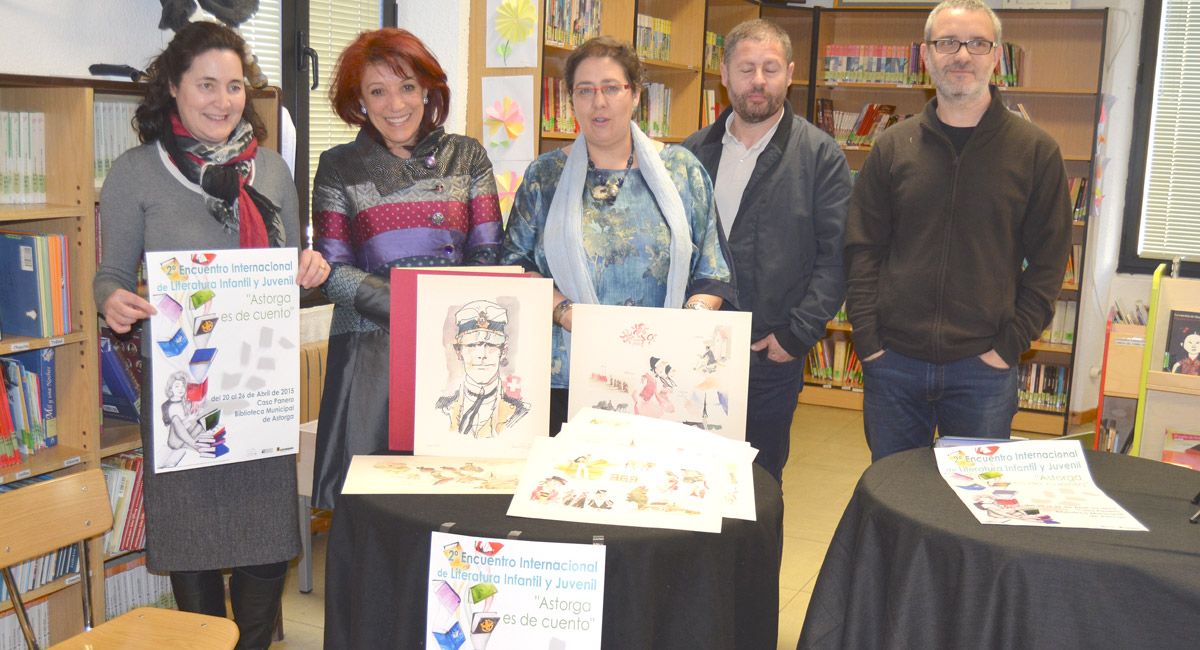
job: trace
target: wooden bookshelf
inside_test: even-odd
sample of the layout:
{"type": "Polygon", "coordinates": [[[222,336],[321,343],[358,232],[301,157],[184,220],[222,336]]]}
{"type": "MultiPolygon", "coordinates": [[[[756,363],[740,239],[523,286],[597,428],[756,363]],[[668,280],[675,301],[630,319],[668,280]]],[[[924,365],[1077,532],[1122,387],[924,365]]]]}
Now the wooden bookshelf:
{"type": "MultiPolygon", "coordinates": [[[[1021,85],[999,88],[1005,103],[1014,107],[1019,101],[1035,122],[1059,142],[1069,177],[1092,178],[1092,155],[1100,111],[1107,10],[997,10],[1003,26],[1003,40],[1020,45],[1025,51],[1021,85]]],[[[929,8],[817,8],[812,11],[813,28],[809,118],[815,117],[815,99],[829,99],[836,110],[858,112],[864,104],[875,102],[894,104],[899,115],[919,113],[935,92],[929,84],[826,82],[823,67],[826,48],[830,44],[885,45],[907,45],[921,40],[929,8]]],[[[1012,423],[1015,430],[1061,435],[1076,415],[1069,413],[1071,381],[1067,385],[1068,413],[1022,409],[1012,423]]],[[[1074,345],[1034,342],[1021,360],[1071,368],[1074,362],[1074,345]]],[[[1073,227],[1073,243],[1083,245],[1081,258],[1076,261],[1076,281],[1064,281],[1059,299],[1078,302],[1086,263],[1087,222],[1076,222],[1073,227]]],[[[852,169],[860,168],[871,148],[867,146],[842,147],[852,169]]],[[[800,403],[817,403],[820,386],[807,386],[800,403]]],[[[772,12],[797,11],[775,8],[772,12]]],[[[854,403],[839,396],[839,402],[854,403]]]]}
{"type": "MultiPolygon", "coordinates": [[[[68,472],[98,467],[100,442],[99,378],[97,329],[91,283],[96,271],[95,256],[94,194],[92,181],[93,89],[76,83],[58,84],[45,78],[0,74],[0,110],[43,112],[46,119],[46,203],[38,205],[0,205],[0,227],[11,230],[65,235],[69,251],[72,331],[58,338],[5,337],[0,343],[0,356],[28,349],[55,348],[56,397],[58,413],[58,445],[26,457],[20,466],[0,468],[0,483],[10,483],[23,477],[58,472],[68,472]]],[[[52,641],[58,641],[81,630],[78,589],[68,589],[68,582],[78,581],[78,574],[52,582],[28,594],[29,601],[45,596],[51,608],[52,641]]],[[[103,580],[93,584],[92,600],[98,604],[97,611],[103,613],[103,580]]],[[[89,552],[96,567],[102,558],[95,544],[89,552]]]]}

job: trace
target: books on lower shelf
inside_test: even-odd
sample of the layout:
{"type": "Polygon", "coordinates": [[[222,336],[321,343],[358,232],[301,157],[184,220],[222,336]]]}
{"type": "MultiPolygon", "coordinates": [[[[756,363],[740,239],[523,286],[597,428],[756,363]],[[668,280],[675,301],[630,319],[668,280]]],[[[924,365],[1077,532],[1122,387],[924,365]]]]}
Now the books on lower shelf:
{"type": "Polygon", "coordinates": [[[703,98],[704,110],[702,114],[702,127],[712,124],[726,107],[720,103],[718,93],[715,88],[703,89],[703,98]]]}
{"type": "Polygon", "coordinates": [[[104,535],[102,543],[106,556],[111,556],[126,552],[143,549],[145,539],[145,515],[143,507],[143,456],[141,451],[131,451],[107,458],[101,462],[101,469],[104,474],[114,521],[113,528],[104,535]]]}
{"type": "MultiPolygon", "coordinates": [[[[45,648],[50,646],[50,620],[49,603],[46,596],[26,603],[26,610],[29,622],[39,646],[45,648]]],[[[17,617],[14,610],[10,609],[0,614],[0,650],[26,650],[27,646],[17,617]]]]}
{"type": "MultiPolygon", "coordinates": [[[[18,592],[23,594],[78,571],[78,552],[75,544],[27,561],[11,568],[18,592]]],[[[16,490],[54,478],[52,475],[39,475],[0,486],[0,493],[16,490]]],[[[0,601],[9,600],[8,588],[4,581],[0,581],[0,601]]]]}
{"type": "Polygon", "coordinates": [[[1062,413],[1066,411],[1066,389],[1069,377],[1069,367],[1038,363],[1027,363],[1020,366],[1018,370],[1018,387],[1019,407],[1024,409],[1062,413]]]}
{"type": "Polygon", "coordinates": [[[542,79],[543,86],[542,93],[542,120],[541,127],[543,132],[552,132],[574,134],[578,131],[565,79],[547,76],[542,79]]]}
{"type": "Polygon", "coordinates": [[[816,103],[815,125],[825,131],[841,145],[857,147],[871,147],[876,139],[885,129],[910,116],[896,114],[896,106],[891,104],[865,103],[859,112],[835,110],[832,100],[825,98],[819,98],[816,103]]]}
{"type": "Polygon", "coordinates": [[[861,362],[858,358],[852,341],[846,339],[829,337],[818,341],[808,353],[805,365],[805,376],[813,382],[850,389],[861,389],[863,384],[861,362]]]}
{"type": "Polygon", "coordinates": [[[1200,470],[1200,433],[1192,432],[1184,432],[1168,429],[1164,434],[1163,445],[1161,459],[1166,462],[1196,470],[1200,470]]]}
{"type": "Polygon", "coordinates": [[[46,118],[44,112],[0,111],[0,204],[34,204],[46,202],[46,150],[45,146],[46,118]]]}
{"type": "Polygon", "coordinates": [[[105,617],[110,620],[128,611],[140,607],[175,608],[176,604],[171,588],[169,576],[152,574],[146,569],[146,557],[141,555],[116,561],[105,569],[105,617]]]}
{"type": "Polygon", "coordinates": [[[1055,301],[1054,312],[1051,322],[1043,332],[1039,340],[1048,343],[1072,345],[1074,343],[1076,319],[1079,304],[1073,300],[1065,300],[1061,299],[1055,301]]]}
{"type": "Polygon", "coordinates": [[[0,358],[0,372],[3,376],[0,388],[3,404],[0,404],[0,467],[18,464],[22,459],[58,444],[57,385],[54,347],[11,354],[0,358]]]}
{"type": "Polygon", "coordinates": [[[140,324],[125,335],[117,335],[105,326],[100,328],[101,400],[101,408],[105,415],[133,422],[140,422],[140,396],[143,367],[143,359],[140,352],[141,334],[140,324]]]}
{"type": "Polygon", "coordinates": [[[61,234],[45,234],[0,230],[0,336],[50,337],[63,335],[72,330],[69,280],[71,276],[70,255],[66,236],[61,234]]]}
{"type": "Polygon", "coordinates": [[[671,88],[662,83],[646,82],[642,88],[640,101],[634,116],[634,119],[642,130],[650,137],[660,137],[668,135],[672,93],[671,88]]]}

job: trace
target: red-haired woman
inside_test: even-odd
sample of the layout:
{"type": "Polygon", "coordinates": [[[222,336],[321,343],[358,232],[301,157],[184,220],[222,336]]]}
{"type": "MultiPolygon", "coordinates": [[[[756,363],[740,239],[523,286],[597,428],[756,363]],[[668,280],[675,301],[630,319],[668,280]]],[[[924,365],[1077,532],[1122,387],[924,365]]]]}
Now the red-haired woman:
{"type": "Polygon", "coordinates": [[[387,449],[389,273],[392,266],[494,265],[503,231],[492,169],[483,147],[475,139],[443,132],[450,96],[443,69],[424,44],[405,29],[387,28],[362,34],[342,53],[330,97],[340,119],[361,129],[355,140],[322,153],[313,186],[314,246],[334,267],[323,289],[335,306],[330,335],[327,372],[318,430],[313,492],[315,507],[332,508],[352,455],[379,453],[387,449]]]}

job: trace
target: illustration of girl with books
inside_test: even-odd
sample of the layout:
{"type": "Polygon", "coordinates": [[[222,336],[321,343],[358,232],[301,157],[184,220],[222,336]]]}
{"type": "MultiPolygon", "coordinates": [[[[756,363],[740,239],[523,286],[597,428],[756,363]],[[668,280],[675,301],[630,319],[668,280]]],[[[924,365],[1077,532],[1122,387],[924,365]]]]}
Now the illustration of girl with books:
{"type": "Polygon", "coordinates": [[[1179,343],[1185,353],[1171,367],[1170,372],[1179,374],[1196,375],[1200,375],[1200,333],[1190,333],[1179,343]]]}
{"type": "Polygon", "coordinates": [[[166,399],[160,406],[163,423],[169,428],[167,442],[172,451],[160,464],[161,467],[174,467],[183,459],[186,447],[198,451],[197,438],[205,432],[203,426],[198,422],[194,405],[185,399],[188,377],[183,371],[177,371],[170,376],[165,389],[166,399]]]}

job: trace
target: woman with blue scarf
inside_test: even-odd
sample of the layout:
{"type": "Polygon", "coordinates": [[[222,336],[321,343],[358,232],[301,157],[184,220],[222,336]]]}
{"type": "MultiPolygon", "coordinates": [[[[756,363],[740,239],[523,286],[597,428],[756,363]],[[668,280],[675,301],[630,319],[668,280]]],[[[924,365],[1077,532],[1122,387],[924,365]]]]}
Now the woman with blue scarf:
{"type": "Polygon", "coordinates": [[[642,68],[633,48],[606,36],[589,40],[572,52],[565,63],[565,76],[580,134],[571,146],[543,154],[528,167],[514,202],[499,263],[521,265],[528,271],[554,280],[551,417],[551,434],[556,433],[566,417],[572,304],[579,303],[703,309],[717,309],[734,295],[710,180],[699,162],[687,149],[650,140],[631,119],[640,99],[642,68]]]}

